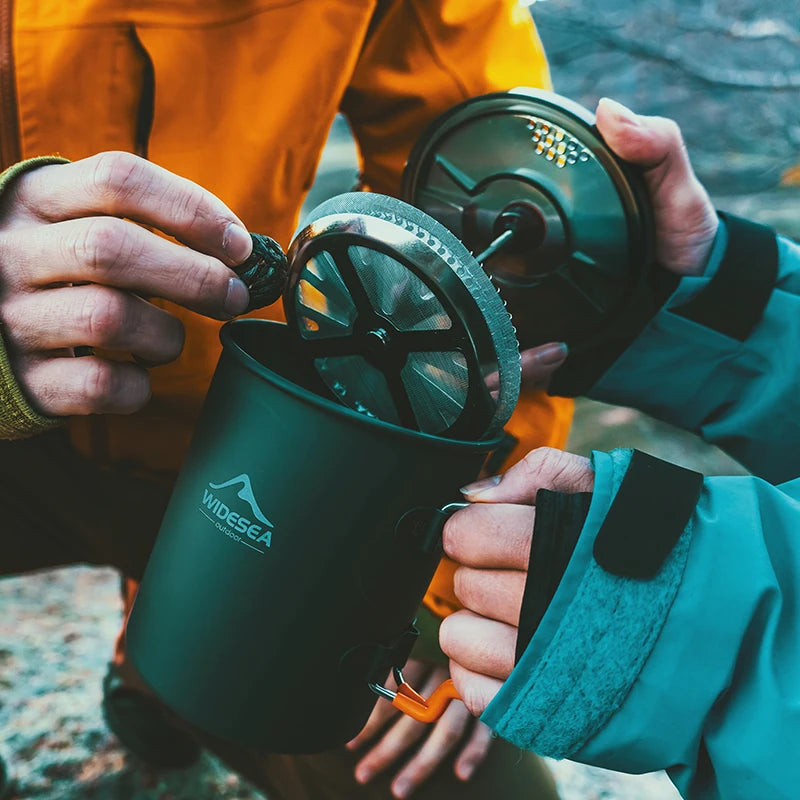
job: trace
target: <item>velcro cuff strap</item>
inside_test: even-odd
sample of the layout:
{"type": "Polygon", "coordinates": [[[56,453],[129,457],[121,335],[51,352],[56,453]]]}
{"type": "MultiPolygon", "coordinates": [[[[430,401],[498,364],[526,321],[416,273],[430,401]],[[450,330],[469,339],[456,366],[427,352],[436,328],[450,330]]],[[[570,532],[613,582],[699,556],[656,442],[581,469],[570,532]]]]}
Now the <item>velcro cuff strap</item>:
{"type": "Polygon", "coordinates": [[[532,543],[517,632],[515,663],[519,661],[538,627],[556,592],[575,549],[587,516],[592,496],[590,492],[570,494],[540,489],[536,496],[536,510],[532,543]]]}
{"type": "Polygon", "coordinates": [[[740,341],[745,341],[761,318],[777,281],[778,267],[778,247],[775,232],[769,228],[726,214],[720,214],[727,226],[728,242],[724,257],[706,288],[682,306],[670,310],[676,314],[740,341]]]}
{"type": "Polygon", "coordinates": [[[640,451],[634,451],[628,468],[615,498],[595,539],[593,553],[596,562],[609,573],[622,577],[646,580],[656,576],[687,525],[697,504],[703,484],[703,475],[661,460],[640,451]]]}

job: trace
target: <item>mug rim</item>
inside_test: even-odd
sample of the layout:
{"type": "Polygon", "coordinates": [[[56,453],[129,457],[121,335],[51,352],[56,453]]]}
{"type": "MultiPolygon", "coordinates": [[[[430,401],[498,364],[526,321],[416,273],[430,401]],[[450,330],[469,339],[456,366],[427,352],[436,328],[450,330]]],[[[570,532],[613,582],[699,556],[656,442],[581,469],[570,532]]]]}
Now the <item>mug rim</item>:
{"type": "Polygon", "coordinates": [[[493,438],[479,441],[471,440],[450,439],[401,427],[375,417],[370,417],[321,396],[289,380],[279,373],[267,367],[247,352],[235,338],[235,328],[262,326],[282,326],[288,330],[289,326],[279,321],[254,318],[238,318],[225,323],[220,330],[220,339],[224,352],[228,352],[234,357],[247,369],[263,380],[309,404],[331,413],[337,414],[359,425],[372,427],[377,426],[390,435],[420,440],[427,444],[445,447],[453,446],[457,449],[489,452],[503,441],[503,429],[493,438]]]}

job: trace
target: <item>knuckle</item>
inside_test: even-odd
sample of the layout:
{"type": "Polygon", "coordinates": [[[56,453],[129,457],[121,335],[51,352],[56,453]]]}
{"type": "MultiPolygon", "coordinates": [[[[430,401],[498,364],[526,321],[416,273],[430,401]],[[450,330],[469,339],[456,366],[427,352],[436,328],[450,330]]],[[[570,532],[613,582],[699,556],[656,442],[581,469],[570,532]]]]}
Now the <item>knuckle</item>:
{"type": "Polygon", "coordinates": [[[540,472],[553,461],[559,451],[549,447],[539,447],[527,453],[521,462],[526,472],[530,474],[536,474],[540,472]]]}
{"type": "Polygon", "coordinates": [[[11,353],[24,350],[33,349],[36,340],[37,328],[30,314],[26,313],[25,304],[9,298],[0,305],[0,324],[2,328],[3,340],[11,353]]]}
{"type": "Polygon", "coordinates": [[[486,510],[479,505],[473,506],[460,510],[447,521],[442,532],[443,547],[447,555],[456,561],[464,562],[470,557],[474,544],[475,535],[480,531],[486,510]]]}
{"type": "Polygon", "coordinates": [[[447,555],[457,561],[459,561],[461,537],[461,522],[457,513],[447,521],[443,529],[442,536],[443,549],[447,555]]]}
{"type": "Polygon", "coordinates": [[[665,117],[656,117],[657,123],[660,127],[662,135],[672,146],[678,153],[687,153],[687,151],[682,131],[679,124],[673,119],[665,117]]]}
{"type": "Polygon", "coordinates": [[[201,187],[188,181],[182,181],[171,204],[174,209],[177,218],[183,220],[185,225],[190,229],[205,221],[208,216],[207,207],[207,194],[201,187]]]}
{"type": "Polygon", "coordinates": [[[128,224],[123,221],[104,217],[87,220],[80,226],[68,244],[73,259],[88,268],[91,272],[102,273],[112,271],[128,255],[130,250],[128,224]]]}
{"type": "Polygon", "coordinates": [[[683,142],[683,137],[680,127],[676,121],[670,118],[663,118],[663,123],[665,131],[671,140],[678,142],[678,141],[683,142]]]}
{"type": "Polygon", "coordinates": [[[89,190],[94,194],[112,211],[123,203],[133,193],[141,188],[140,184],[143,177],[143,167],[146,162],[136,155],[122,151],[108,151],[97,155],[93,159],[93,164],[88,176],[89,190]]]}
{"type": "Polygon", "coordinates": [[[552,457],[559,452],[559,451],[554,448],[545,446],[541,447],[538,447],[528,453],[523,460],[530,465],[536,465],[552,457]]]}
{"type": "Polygon", "coordinates": [[[84,368],[82,394],[89,409],[97,414],[111,410],[119,412],[131,412],[141,407],[150,398],[150,389],[149,378],[145,370],[134,368],[129,365],[122,365],[94,358],[92,359],[82,359],[84,368]]]}
{"type": "Polygon", "coordinates": [[[128,320],[128,307],[123,298],[119,293],[98,288],[87,292],[80,310],[80,330],[86,333],[88,343],[99,346],[113,346],[117,340],[119,332],[125,328],[128,320]]]}
{"type": "Polygon", "coordinates": [[[92,359],[90,363],[86,364],[83,381],[82,393],[91,408],[101,411],[110,405],[116,392],[118,383],[115,371],[110,363],[97,359],[92,359]]]}
{"type": "Polygon", "coordinates": [[[534,450],[527,454],[522,461],[527,477],[541,483],[543,488],[558,486],[569,483],[580,476],[585,459],[576,456],[556,448],[542,447],[534,450]]]}
{"type": "Polygon", "coordinates": [[[479,717],[482,713],[487,704],[483,691],[476,687],[470,682],[466,687],[462,695],[462,701],[469,711],[474,716],[479,717]]]}
{"type": "Polygon", "coordinates": [[[220,266],[210,260],[185,272],[186,293],[206,305],[216,305],[221,304],[227,293],[227,278],[220,266]]]}

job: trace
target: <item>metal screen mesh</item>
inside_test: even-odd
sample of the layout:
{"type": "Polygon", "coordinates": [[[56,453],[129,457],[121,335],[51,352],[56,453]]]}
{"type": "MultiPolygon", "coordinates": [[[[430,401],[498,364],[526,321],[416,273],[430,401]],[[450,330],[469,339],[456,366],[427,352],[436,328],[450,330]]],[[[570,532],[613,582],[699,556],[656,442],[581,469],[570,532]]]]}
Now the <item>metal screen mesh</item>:
{"type": "Polygon", "coordinates": [[[341,402],[359,412],[382,419],[395,424],[400,424],[400,420],[386,380],[383,374],[369,363],[364,357],[357,355],[317,358],[314,363],[319,374],[328,387],[341,402]]]}
{"type": "Polygon", "coordinates": [[[345,335],[351,333],[357,314],[356,308],[333,259],[328,252],[324,251],[308,261],[301,274],[296,295],[296,310],[303,338],[328,338],[345,335]]]}
{"type": "Polygon", "coordinates": [[[451,352],[425,352],[411,353],[401,372],[401,376],[414,412],[421,430],[431,432],[445,430],[457,420],[465,405],[468,391],[468,369],[466,360],[463,354],[457,351],[451,352]]]}
{"type": "Polygon", "coordinates": [[[451,328],[451,322],[442,305],[428,286],[417,276],[396,260],[381,252],[361,246],[351,246],[347,251],[373,306],[392,322],[398,330],[439,330],[451,328]]]}

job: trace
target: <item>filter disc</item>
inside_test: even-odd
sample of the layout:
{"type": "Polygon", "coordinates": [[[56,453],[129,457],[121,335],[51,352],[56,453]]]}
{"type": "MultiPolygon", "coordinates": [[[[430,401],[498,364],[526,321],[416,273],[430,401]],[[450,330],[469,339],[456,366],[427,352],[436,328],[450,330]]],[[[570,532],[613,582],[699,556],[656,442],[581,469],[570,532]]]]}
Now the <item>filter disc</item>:
{"type": "Polygon", "coordinates": [[[645,186],[637,172],[616,158],[600,137],[591,112],[558,94],[519,88],[513,92],[486,95],[461,103],[434,122],[417,144],[405,169],[403,194],[406,200],[440,221],[476,254],[482,252],[505,231],[515,231],[508,244],[482,262],[508,304],[523,348],[558,339],[577,347],[632,300],[645,279],[651,257],[652,219],[645,186]]]}
{"type": "Polygon", "coordinates": [[[511,320],[494,286],[473,257],[453,235],[434,219],[401,201],[380,195],[360,192],[336,196],[314,209],[289,249],[290,279],[283,298],[287,321],[297,332],[301,349],[333,396],[354,410],[415,430],[446,437],[475,440],[495,435],[507,421],[517,403],[520,385],[519,350],[511,320]]]}

